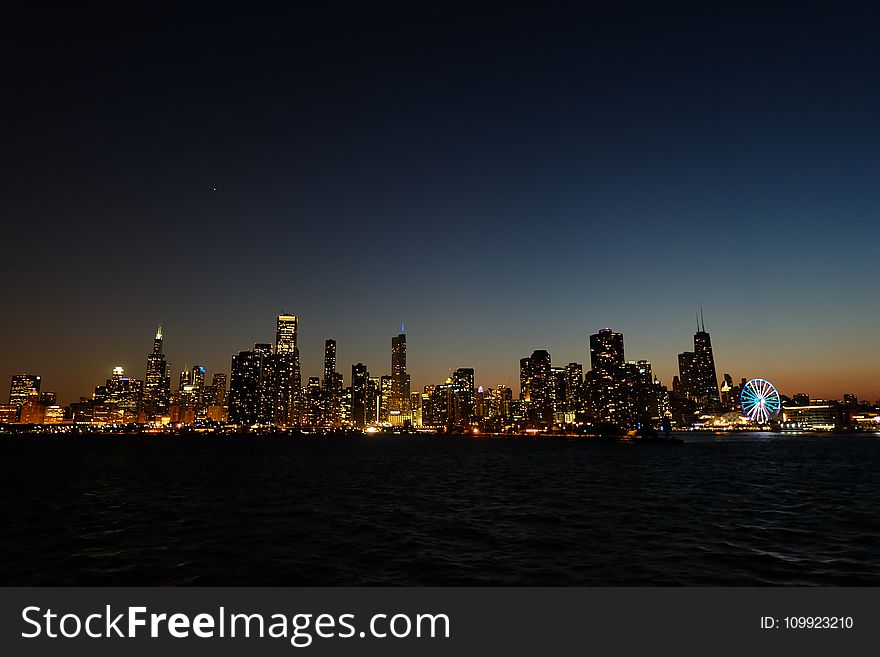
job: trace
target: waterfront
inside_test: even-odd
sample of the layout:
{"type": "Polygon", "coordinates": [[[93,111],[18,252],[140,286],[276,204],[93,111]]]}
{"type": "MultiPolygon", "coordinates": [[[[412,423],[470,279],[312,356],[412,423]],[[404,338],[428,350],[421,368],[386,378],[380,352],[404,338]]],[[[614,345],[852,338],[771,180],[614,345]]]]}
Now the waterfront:
{"type": "Polygon", "coordinates": [[[880,581],[880,523],[878,519],[880,440],[876,435],[684,434],[684,445],[639,445],[563,439],[422,437],[318,438],[223,436],[193,437],[80,436],[4,437],[0,442],[4,531],[0,546],[0,581],[5,584],[230,585],[877,585],[880,581]]]}

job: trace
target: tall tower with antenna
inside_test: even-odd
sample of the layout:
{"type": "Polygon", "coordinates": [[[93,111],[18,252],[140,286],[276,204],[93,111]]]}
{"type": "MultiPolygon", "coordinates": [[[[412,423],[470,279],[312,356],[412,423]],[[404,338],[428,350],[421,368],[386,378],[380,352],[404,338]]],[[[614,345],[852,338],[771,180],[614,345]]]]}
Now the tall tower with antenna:
{"type": "Polygon", "coordinates": [[[697,411],[703,413],[719,412],[722,408],[710,335],[705,328],[702,304],[699,311],[696,315],[696,330],[694,336],[694,350],[690,352],[684,352],[678,355],[679,365],[679,388],[682,394],[694,403],[697,411]]]}
{"type": "Polygon", "coordinates": [[[410,378],[406,370],[406,340],[405,327],[402,322],[400,335],[392,338],[391,371],[391,388],[388,403],[388,411],[398,418],[398,422],[404,422],[410,418],[410,378]]]}
{"type": "Polygon", "coordinates": [[[693,378],[693,388],[694,400],[701,411],[706,412],[718,412],[721,408],[719,389],[713,351],[710,336],[706,329],[701,305],[698,329],[694,335],[693,378]]]}
{"type": "Polygon", "coordinates": [[[157,329],[154,341],[152,353],[148,355],[145,375],[143,396],[143,409],[148,420],[168,414],[170,409],[171,385],[171,380],[168,363],[163,352],[163,331],[161,325],[157,329]]]}

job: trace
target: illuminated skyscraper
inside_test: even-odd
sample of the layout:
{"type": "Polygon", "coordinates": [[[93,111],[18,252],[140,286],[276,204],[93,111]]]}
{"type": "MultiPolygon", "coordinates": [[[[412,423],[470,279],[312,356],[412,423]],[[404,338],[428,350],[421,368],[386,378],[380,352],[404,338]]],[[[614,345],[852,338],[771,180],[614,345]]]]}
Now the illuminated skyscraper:
{"type": "Polygon", "coordinates": [[[275,353],[271,361],[269,384],[273,408],[270,421],[282,426],[297,424],[301,421],[301,381],[299,352],[297,344],[298,326],[298,316],[283,314],[277,316],[275,353]]]}
{"type": "Polygon", "coordinates": [[[426,386],[422,398],[422,424],[426,426],[443,427],[449,430],[455,430],[455,406],[454,402],[455,392],[455,385],[450,377],[442,384],[426,386]]]}
{"type": "MultiPolygon", "coordinates": [[[[383,412],[383,396],[381,390],[381,383],[380,378],[370,377],[368,373],[366,400],[366,405],[365,422],[368,424],[374,424],[379,422],[383,412]]],[[[388,378],[387,376],[382,378],[388,378]]]]}
{"type": "MultiPolygon", "coordinates": [[[[389,375],[385,375],[379,378],[378,384],[379,400],[377,420],[380,422],[390,422],[391,407],[394,403],[394,390],[393,377],[389,375]]],[[[399,410],[395,410],[395,415],[399,416],[399,410]]]]}
{"type": "Polygon", "coordinates": [[[322,422],[325,426],[338,426],[341,422],[341,402],[343,383],[342,375],[336,371],[336,340],[328,339],[325,343],[324,368],[324,375],[321,385],[323,415],[322,422]]]}
{"type": "Polygon", "coordinates": [[[229,421],[249,427],[261,421],[261,387],[263,359],[267,354],[256,349],[243,351],[232,357],[229,394],[229,421]]]}
{"type": "Polygon", "coordinates": [[[723,378],[723,382],[721,386],[720,391],[722,409],[726,412],[736,411],[739,402],[738,395],[734,395],[734,385],[732,377],[729,373],[724,373],[723,378]]]}
{"type": "Polygon", "coordinates": [[[143,394],[144,385],[143,381],[126,377],[123,367],[114,367],[111,378],[107,380],[105,385],[106,395],[106,403],[116,410],[122,413],[122,420],[127,421],[134,421],[140,409],[140,404],[143,394]]]}
{"type": "Polygon", "coordinates": [[[453,373],[452,381],[453,385],[452,396],[452,424],[456,427],[466,429],[474,418],[476,413],[475,402],[475,374],[473,368],[458,368],[453,373]]]}
{"type": "Polygon", "coordinates": [[[203,389],[205,385],[206,371],[203,365],[194,365],[191,371],[190,382],[199,389],[203,389]]]}
{"type": "Polygon", "coordinates": [[[336,341],[332,339],[327,339],[325,342],[324,369],[324,374],[322,383],[325,387],[329,386],[336,371],[336,341]]]}
{"type": "Polygon", "coordinates": [[[205,384],[206,372],[204,366],[196,365],[188,372],[187,381],[182,383],[178,395],[178,416],[177,420],[188,424],[198,419],[204,419],[206,415],[205,392],[205,384]]]}
{"type": "Polygon", "coordinates": [[[303,425],[310,427],[316,427],[321,423],[322,413],[322,409],[321,386],[319,377],[309,377],[304,393],[303,408],[303,425]]]}
{"type": "Polygon", "coordinates": [[[179,381],[178,390],[182,390],[185,385],[190,385],[191,381],[192,372],[186,365],[179,375],[179,381]]]}
{"type": "Polygon", "coordinates": [[[489,402],[488,416],[503,419],[510,417],[510,411],[509,407],[513,399],[513,391],[508,387],[503,385],[499,385],[489,390],[489,402]]]}
{"type": "Polygon", "coordinates": [[[212,376],[212,382],[210,388],[210,394],[208,399],[209,405],[222,406],[226,404],[227,388],[227,376],[223,373],[214,373],[212,376]]]}
{"type": "Polygon", "coordinates": [[[686,398],[694,402],[698,413],[709,413],[721,411],[721,403],[713,352],[709,333],[705,331],[705,326],[700,316],[697,326],[697,330],[694,335],[694,351],[679,353],[680,390],[686,398]]]}
{"type": "Polygon", "coordinates": [[[628,397],[626,371],[624,357],[624,339],[622,333],[615,333],[609,328],[603,328],[596,334],[590,335],[591,370],[588,375],[591,410],[595,420],[613,424],[621,428],[628,427],[631,423],[627,401],[628,397]]]}
{"type": "Polygon", "coordinates": [[[27,402],[31,401],[35,402],[39,401],[40,396],[41,378],[39,375],[27,374],[12,375],[10,388],[9,401],[9,405],[16,404],[19,408],[27,402]]]}
{"type": "Polygon", "coordinates": [[[703,326],[694,336],[695,353],[694,360],[696,401],[699,407],[706,411],[718,411],[720,407],[720,400],[718,382],[710,336],[703,326]]]}
{"type": "Polygon", "coordinates": [[[387,404],[388,413],[395,413],[408,419],[409,413],[410,381],[406,371],[406,336],[402,328],[402,333],[392,339],[391,376],[391,387],[387,404]]]}
{"type": "Polygon", "coordinates": [[[163,338],[162,327],[159,326],[155,338],[152,352],[147,358],[146,373],[144,383],[143,409],[147,419],[164,416],[169,413],[171,394],[171,388],[169,368],[163,350],[163,338]]]}
{"type": "Polygon", "coordinates": [[[641,429],[651,427],[658,430],[669,409],[669,398],[667,389],[661,385],[653,374],[651,363],[645,360],[640,360],[634,363],[629,361],[626,365],[628,380],[629,394],[628,399],[631,419],[635,422],[635,427],[641,429]]]}
{"type": "Polygon", "coordinates": [[[679,380],[677,392],[690,400],[695,399],[694,372],[694,367],[695,353],[691,351],[688,351],[678,354],[679,372],[679,380]]]}
{"type": "Polygon", "coordinates": [[[279,383],[277,379],[279,375],[276,365],[278,360],[275,356],[272,343],[256,343],[253,350],[259,359],[259,375],[258,394],[259,400],[257,414],[258,424],[270,424],[275,423],[286,424],[286,422],[277,422],[276,417],[280,419],[279,406],[279,383]]]}
{"type": "Polygon", "coordinates": [[[551,359],[549,352],[545,350],[535,350],[531,356],[520,360],[521,398],[525,404],[528,422],[532,427],[550,426],[554,421],[553,402],[554,398],[551,359]]]}
{"type": "Polygon", "coordinates": [[[554,420],[558,422],[565,422],[564,418],[567,407],[567,399],[566,390],[567,386],[566,371],[564,367],[551,367],[551,396],[554,415],[554,420]]]}
{"type": "Polygon", "coordinates": [[[564,390],[566,421],[573,421],[575,414],[583,411],[583,386],[584,380],[583,371],[583,367],[580,363],[572,362],[565,367],[565,390],[564,390]]]}
{"type": "Polygon", "coordinates": [[[530,400],[531,363],[530,358],[527,357],[520,359],[520,394],[519,399],[527,405],[530,400]]]}
{"type": "Polygon", "coordinates": [[[410,392],[410,406],[411,422],[413,427],[418,427],[422,426],[422,394],[418,392],[410,392]]]}
{"type": "Polygon", "coordinates": [[[227,398],[227,376],[223,373],[214,373],[212,376],[212,381],[204,396],[205,400],[206,414],[207,419],[214,421],[225,421],[228,416],[225,406],[227,398]]]}

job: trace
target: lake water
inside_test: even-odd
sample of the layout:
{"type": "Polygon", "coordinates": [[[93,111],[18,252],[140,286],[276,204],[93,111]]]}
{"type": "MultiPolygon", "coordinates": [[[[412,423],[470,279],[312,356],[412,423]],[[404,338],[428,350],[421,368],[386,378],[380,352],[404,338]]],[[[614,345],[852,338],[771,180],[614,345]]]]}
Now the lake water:
{"type": "Polygon", "coordinates": [[[689,434],[684,445],[635,445],[564,439],[422,437],[336,438],[249,437],[9,436],[0,437],[0,584],[176,585],[880,585],[880,438],[873,436],[735,434],[723,437],[689,434]]]}

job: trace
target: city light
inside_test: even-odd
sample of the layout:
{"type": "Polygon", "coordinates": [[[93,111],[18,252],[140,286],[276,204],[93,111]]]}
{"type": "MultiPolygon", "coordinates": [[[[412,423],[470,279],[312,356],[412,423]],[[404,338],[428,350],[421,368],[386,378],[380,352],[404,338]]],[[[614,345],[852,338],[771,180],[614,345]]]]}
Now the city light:
{"type": "Polygon", "coordinates": [[[785,403],[775,387],[764,378],[742,379],[738,385],[728,373],[719,387],[712,342],[699,314],[692,349],[678,354],[679,371],[670,388],[659,382],[649,361],[626,359],[623,334],[605,326],[588,338],[589,368],[577,362],[554,366],[549,350],[538,349],[519,360],[519,388],[477,385],[474,367],[457,367],[444,381],[413,392],[407,366],[407,334],[390,337],[390,374],[372,376],[363,363],[352,364],[349,386],[337,368],[337,341],[325,340],[323,377],[302,377],[298,340],[299,316],[280,313],[276,318],[274,344],[259,343],[232,356],[230,373],[214,372],[208,384],[206,368],[198,363],[175,374],[176,390],[165,354],[163,327],[157,329],[143,380],[129,377],[122,366],[114,366],[105,382],[95,387],[92,395],[62,407],[53,393],[43,390],[41,375],[19,374],[12,377],[8,404],[0,405],[0,425],[96,429],[121,428],[156,431],[290,431],[306,433],[442,433],[474,436],[499,434],[651,437],[677,431],[746,431],[768,426],[783,431],[830,431],[848,428],[875,431],[880,424],[880,411],[847,394],[843,404],[796,395],[785,403]]]}

